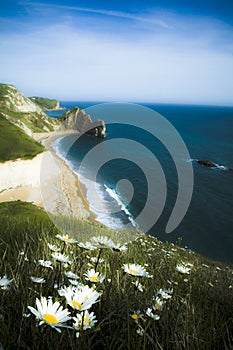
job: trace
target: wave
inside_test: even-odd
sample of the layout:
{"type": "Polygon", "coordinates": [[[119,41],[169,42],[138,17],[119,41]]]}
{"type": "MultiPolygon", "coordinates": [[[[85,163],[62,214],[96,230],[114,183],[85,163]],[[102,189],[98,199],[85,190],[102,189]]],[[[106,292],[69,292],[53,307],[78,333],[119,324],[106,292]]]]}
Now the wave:
{"type": "Polygon", "coordinates": [[[217,164],[216,162],[215,164],[216,168],[222,170],[228,170],[230,169],[226,166],[217,164]]]}
{"type": "Polygon", "coordinates": [[[86,196],[89,206],[90,210],[95,214],[97,221],[106,226],[115,229],[124,228],[124,222],[118,217],[113,217],[111,213],[113,206],[116,213],[116,203],[118,207],[118,211],[122,211],[126,214],[127,218],[131,223],[133,227],[137,227],[137,225],[134,221],[132,216],[125,206],[116,192],[105,185],[95,182],[89,178],[88,173],[88,169],[83,169],[82,173],[79,170],[79,162],[74,160],[67,159],[67,152],[64,151],[62,145],[62,140],[64,137],[54,140],[51,146],[52,150],[61,158],[62,158],[69,167],[74,173],[78,175],[80,183],[84,185],[86,190],[86,196]],[[106,192],[113,199],[115,203],[111,205],[111,200],[108,198],[106,198],[106,192]],[[88,190],[93,188],[93,186],[95,186],[95,191],[88,190]]]}
{"type": "MultiPolygon", "coordinates": [[[[223,171],[227,170],[231,170],[231,168],[227,167],[228,166],[218,164],[213,162],[214,166],[213,166],[209,168],[214,169],[225,170],[223,171]]],[[[186,162],[198,162],[198,159],[194,159],[190,158],[191,159],[186,159],[186,162]]]]}
{"type": "Polygon", "coordinates": [[[114,189],[112,189],[106,185],[104,184],[106,191],[109,195],[111,198],[115,199],[117,203],[120,207],[123,212],[127,215],[128,219],[131,223],[134,226],[132,227],[138,228],[138,226],[129,210],[127,208],[121,199],[121,198],[114,189]]]}

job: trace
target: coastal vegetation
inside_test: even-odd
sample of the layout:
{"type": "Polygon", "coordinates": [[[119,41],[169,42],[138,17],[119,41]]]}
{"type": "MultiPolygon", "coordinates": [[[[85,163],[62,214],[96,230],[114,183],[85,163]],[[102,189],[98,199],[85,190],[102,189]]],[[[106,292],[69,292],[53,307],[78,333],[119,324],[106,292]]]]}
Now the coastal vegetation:
{"type": "Polygon", "coordinates": [[[32,96],[34,97],[30,97],[31,100],[36,103],[44,110],[54,109],[58,109],[60,108],[59,103],[59,101],[55,99],[51,99],[42,97],[32,96]]]}
{"type": "Polygon", "coordinates": [[[14,160],[19,158],[24,159],[30,159],[32,158],[44,150],[44,147],[39,143],[34,140],[30,137],[22,130],[18,127],[10,122],[4,117],[2,113],[0,113],[0,132],[1,136],[0,157],[0,163],[9,160],[14,160]]]}
{"type": "Polygon", "coordinates": [[[151,236],[139,232],[111,230],[100,225],[59,217],[63,228],[61,232],[55,227],[45,212],[29,203],[17,202],[0,203],[0,247],[1,253],[0,272],[0,339],[4,349],[118,349],[230,349],[233,345],[233,326],[232,307],[233,301],[232,284],[233,271],[232,266],[210,260],[180,246],[181,239],[175,244],[163,243],[151,236]]]}
{"type": "Polygon", "coordinates": [[[12,123],[16,125],[22,129],[31,136],[35,132],[47,132],[52,131],[59,127],[60,122],[54,118],[48,117],[43,111],[40,106],[25,96],[13,86],[8,84],[0,84],[0,110],[2,115],[12,123]]]}
{"type": "MultiPolygon", "coordinates": [[[[130,350],[231,349],[233,345],[233,319],[232,315],[233,295],[233,266],[208,259],[182,246],[181,238],[174,244],[162,242],[151,236],[142,232],[126,230],[113,230],[96,223],[59,216],[49,216],[43,209],[26,202],[16,201],[0,203],[0,347],[5,350],[19,349],[42,350],[58,349],[103,350],[130,350]]],[[[0,161],[32,158],[45,148],[29,136],[34,132],[51,131],[60,127],[62,121],[67,129],[83,129],[92,122],[89,116],[77,108],[69,112],[57,121],[47,117],[39,106],[19,92],[14,86],[0,83],[0,132],[1,138],[0,161]]],[[[103,122],[100,126],[100,136],[106,130],[103,122]]]]}

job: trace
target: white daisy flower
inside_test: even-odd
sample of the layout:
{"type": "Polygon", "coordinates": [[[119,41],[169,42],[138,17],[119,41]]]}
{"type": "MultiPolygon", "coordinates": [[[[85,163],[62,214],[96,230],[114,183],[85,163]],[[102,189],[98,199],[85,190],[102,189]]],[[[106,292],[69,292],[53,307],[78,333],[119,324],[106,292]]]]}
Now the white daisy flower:
{"type": "Polygon", "coordinates": [[[177,265],[176,267],[176,271],[177,271],[182,274],[189,274],[191,269],[192,268],[190,268],[183,264],[184,265],[177,265]]]}
{"type": "Polygon", "coordinates": [[[93,269],[89,269],[91,270],[88,270],[86,274],[83,275],[86,276],[86,280],[88,280],[93,283],[102,283],[105,278],[105,276],[100,274],[99,272],[95,272],[95,270],[93,269]]]}
{"type": "Polygon", "coordinates": [[[133,276],[141,277],[146,276],[147,278],[148,274],[144,267],[138,264],[124,264],[122,268],[124,269],[124,271],[132,276],[133,276]]]}
{"type": "Polygon", "coordinates": [[[57,252],[61,249],[55,245],[53,245],[49,243],[48,242],[48,246],[50,250],[54,252],[57,252]]]}
{"type": "Polygon", "coordinates": [[[68,305],[69,305],[74,309],[78,310],[79,311],[83,311],[91,308],[93,304],[99,301],[100,294],[96,291],[91,288],[87,285],[85,285],[78,289],[77,289],[70,287],[64,288],[58,293],[61,295],[65,297],[68,305]]]}
{"type": "Polygon", "coordinates": [[[138,322],[139,319],[143,319],[143,315],[139,310],[137,311],[136,311],[132,314],[130,316],[134,321],[138,322]]]}
{"type": "Polygon", "coordinates": [[[68,279],[70,284],[74,286],[79,287],[83,285],[75,279],[68,279]]]}
{"type": "Polygon", "coordinates": [[[125,246],[127,245],[123,245],[121,246],[118,242],[116,245],[115,243],[112,247],[113,250],[119,252],[124,252],[128,250],[129,249],[125,246]]]}
{"type": "Polygon", "coordinates": [[[147,316],[155,320],[159,320],[160,318],[160,316],[156,314],[153,313],[151,308],[147,308],[146,313],[147,316]]]}
{"type": "Polygon", "coordinates": [[[96,249],[96,247],[89,242],[83,243],[82,242],[78,243],[78,245],[79,247],[87,250],[91,250],[92,251],[96,249]]]}
{"type": "Polygon", "coordinates": [[[106,236],[98,236],[96,237],[92,237],[91,240],[94,245],[99,248],[112,248],[114,245],[113,241],[106,236]]]}
{"type": "Polygon", "coordinates": [[[62,331],[58,328],[60,327],[64,327],[71,328],[64,324],[65,322],[70,320],[71,318],[68,310],[63,308],[60,304],[61,303],[57,302],[53,303],[52,299],[50,298],[47,300],[44,296],[43,298],[42,296],[40,301],[37,297],[36,299],[36,303],[37,309],[34,308],[30,306],[28,306],[29,309],[40,321],[39,325],[46,324],[50,326],[60,333],[62,331]]]}
{"type": "Polygon", "coordinates": [[[38,260],[39,265],[43,266],[44,267],[53,269],[52,262],[48,260],[38,260]]]}
{"type": "Polygon", "coordinates": [[[13,280],[14,279],[9,280],[5,274],[0,280],[0,289],[7,290],[12,282],[13,280]]]}
{"type": "Polygon", "coordinates": [[[67,271],[64,272],[64,273],[67,278],[74,279],[79,279],[79,276],[76,274],[70,271],[65,272],[67,271]]]}
{"type": "Polygon", "coordinates": [[[144,330],[140,325],[139,327],[136,331],[136,332],[139,336],[143,336],[144,334],[144,330]]]}
{"type": "Polygon", "coordinates": [[[156,293],[156,295],[165,300],[171,299],[172,297],[173,289],[166,289],[168,290],[159,289],[156,293]]]}
{"type": "Polygon", "coordinates": [[[55,260],[61,262],[69,264],[71,264],[71,262],[67,256],[58,252],[54,253],[53,252],[52,256],[55,260]]]}
{"type": "Polygon", "coordinates": [[[138,281],[132,281],[132,284],[136,286],[135,287],[141,292],[144,292],[143,285],[138,281]]]}
{"type": "Polygon", "coordinates": [[[152,300],[152,305],[153,309],[155,309],[157,311],[161,311],[165,303],[165,301],[159,297],[156,297],[156,298],[152,300]]]}
{"type": "Polygon", "coordinates": [[[206,264],[203,263],[202,266],[206,268],[209,268],[210,266],[206,264]]]}
{"type": "Polygon", "coordinates": [[[41,278],[30,276],[31,281],[34,283],[41,284],[45,283],[45,279],[43,278],[41,278]]]}
{"type": "Polygon", "coordinates": [[[86,310],[84,313],[84,315],[80,314],[78,314],[76,315],[78,316],[73,318],[75,322],[73,325],[74,328],[79,331],[82,327],[84,331],[85,330],[92,328],[95,324],[97,322],[96,317],[93,312],[90,313],[86,310]]]}
{"type": "Polygon", "coordinates": [[[66,243],[67,244],[72,244],[77,243],[77,240],[74,239],[69,237],[68,235],[64,235],[62,236],[58,234],[57,233],[56,238],[57,238],[62,241],[66,243]]]}
{"type": "Polygon", "coordinates": [[[97,263],[97,260],[99,264],[100,263],[104,262],[104,259],[100,258],[101,259],[97,259],[97,257],[91,257],[90,260],[92,263],[97,263]]]}

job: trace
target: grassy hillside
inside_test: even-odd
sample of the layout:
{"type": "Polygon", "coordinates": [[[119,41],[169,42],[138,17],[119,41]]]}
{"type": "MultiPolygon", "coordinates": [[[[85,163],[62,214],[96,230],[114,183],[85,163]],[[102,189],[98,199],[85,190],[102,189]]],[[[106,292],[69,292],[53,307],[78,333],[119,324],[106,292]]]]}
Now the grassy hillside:
{"type": "Polygon", "coordinates": [[[18,127],[9,122],[0,112],[0,140],[1,138],[0,147],[0,162],[8,160],[14,160],[18,158],[27,159],[33,158],[37,154],[43,151],[44,147],[40,144],[35,141],[27,135],[18,127]]]}
{"type": "Polygon", "coordinates": [[[18,126],[24,130],[32,132],[43,132],[52,131],[61,124],[60,122],[54,118],[48,117],[38,105],[31,100],[25,96],[12,85],[4,84],[0,84],[0,111],[14,124],[18,126]]]}
{"type": "Polygon", "coordinates": [[[59,102],[55,99],[44,98],[42,97],[32,96],[34,97],[30,97],[31,100],[36,103],[43,109],[55,109],[57,107],[58,103],[59,102]]]}
{"type": "MultiPolygon", "coordinates": [[[[0,276],[6,275],[12,281],[7,289],[3,289],[0,281],[0,339],[4,349],[74,349],[87,350],[104,349],[108,350],[199,349],[229,349],[233,347],[233,326],[232,307],[233,303],[232,282],[232,267],[206,259],[190,251],[172,244],[163,243],[148,235],[141,234],[121,251],[108,247],[108,241],[104,248],[91,240],[90,235],[107,236],[116,243],[117,236],[124,240],[135,233],[116,231],[84,222],[72,222],[60,217],[64,225],[64,232],[69,232],[77,242],[69,243],[66,237],[66,243],[56,236],[59,232],[50,221],[46,213],[30,204],[18,202],[0,204],[0,276]],[[56,320],[52,315],[54,311],[48,310],[40,315],[47,324],[38,325],[39,321],[27,306],[36,307],[36,297],[40,300],[41,296],[55,300],[79,320],[74,329],[72,320],[65,321],[68,328],[61,328],[61,334],[55,330],[56,320]],[[78,275],[76,282],[90,287],[94,285],[99,300],[88,308],[96,317],[97,323],[92,322],[93,314],[87,314],[82,308],[86,299],[80,302],[70,303],[57,289],[75,283],[69,276],[69,271],[78,275]],[[69,260],[71,264],[59,262],[53,257],[48,243],[56,245],[69,260]],[[130,263],[141,264],[143,277],[136,277],[137,266],[127,270],[123,266],[130,263]],[[85,248],[79,244],[86,241],[86,233],[94,248],[90,251],[90,246],[85,248]],[[91,268],[95,269],[97,277],[91,279],[86,274],[91,268]],[[50,267],[40,266],[39,259],[51,261],[50,267]],[[186,273],[179,272],[177,266],[185,263],[186,273]],[[41,278],[40,283],[33,282],[31,277],[41,278]],[[99,273],[105,277],[97,282],[99,273]]],[[[85,287],[76,285],[80,292],[85,287]]]]}

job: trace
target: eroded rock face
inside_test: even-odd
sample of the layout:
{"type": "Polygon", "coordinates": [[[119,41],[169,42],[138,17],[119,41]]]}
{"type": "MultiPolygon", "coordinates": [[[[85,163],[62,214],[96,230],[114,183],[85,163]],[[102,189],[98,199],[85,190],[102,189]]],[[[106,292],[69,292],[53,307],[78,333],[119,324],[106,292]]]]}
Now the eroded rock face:
{"type": "Polygon", "coordinates": [[[101,120],[92,121],[90,115],[86,114],[85,111],[79,108],[76,107],[64,114],[61,118],[62,122],[62,126],[61,129],[66,130],[77,130],[81,132],[81,133],[85,133],[101,138],[105,138],[106,136],[105,132],[106,130],[105,121],[101,120]]]}
{"type": "Polygon", "coordinates": [[[198,163],[205,166],[210,167],[217,167],[216,164],[208,160],[204,160],[200,159],[202,160],[197,160],[197,164],[198,163]]]}
{"type": "Polygon", "coordinates": [[[85,133],[101,138],[105,138],[106,137],[105,130],[106,132],[106,127],[104,121],[100,120],[99,120],[92,122],[91,126],[93,126],[93,127],[85,133]]]}

